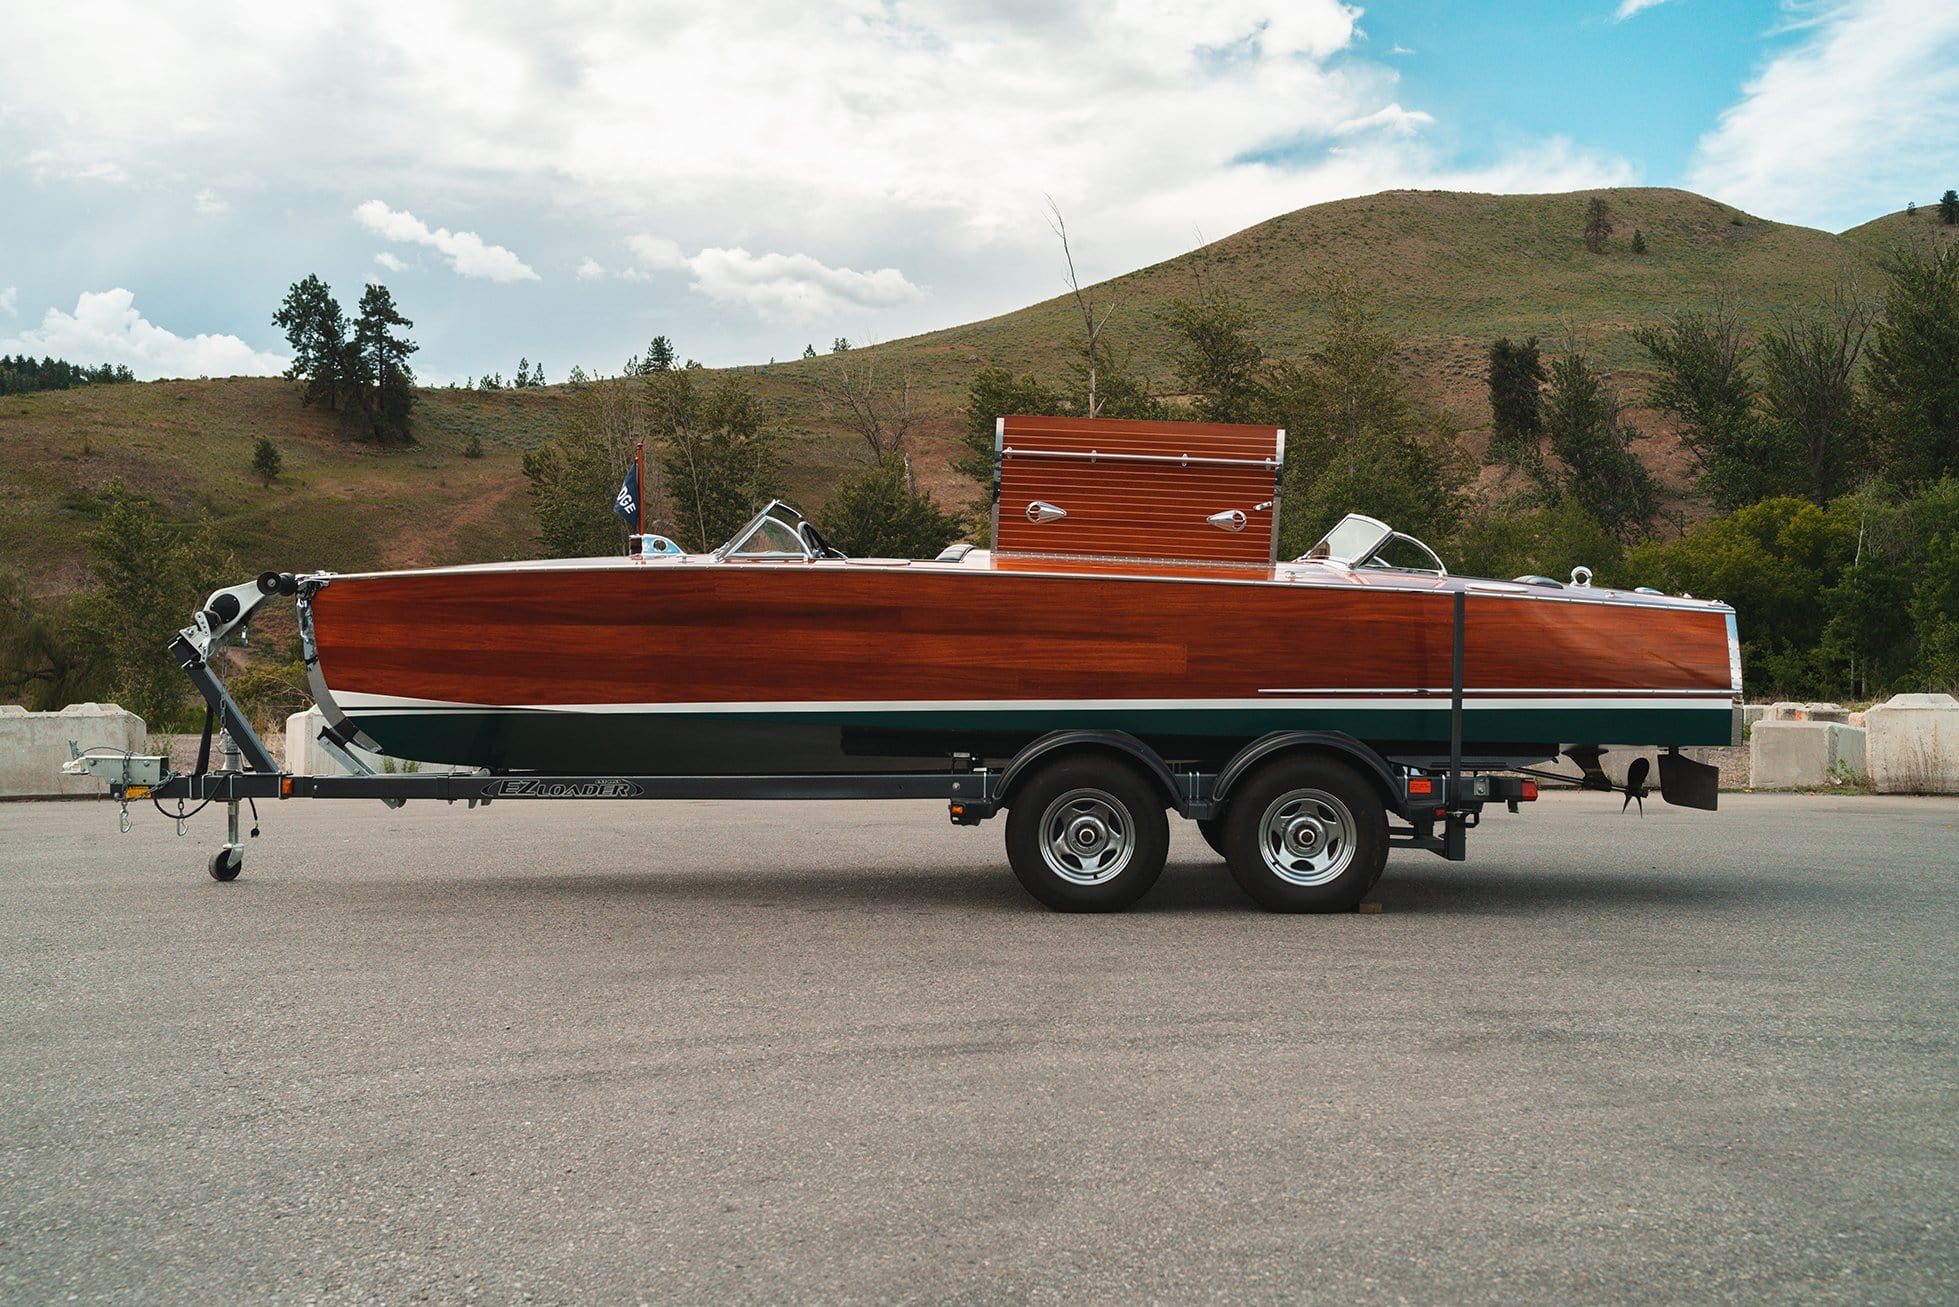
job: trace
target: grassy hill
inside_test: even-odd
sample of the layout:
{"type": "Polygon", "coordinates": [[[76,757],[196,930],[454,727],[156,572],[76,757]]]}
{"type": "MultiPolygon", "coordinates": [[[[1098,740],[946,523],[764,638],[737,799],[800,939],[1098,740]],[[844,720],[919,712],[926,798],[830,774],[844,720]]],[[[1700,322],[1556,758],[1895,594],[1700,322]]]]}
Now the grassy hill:
{"type": "MultiPolygon", "coordinates": [[[[1164,311],[1206,276],[1248,305],[1268,355],[1302,354],[1319,323],[1325,274],[1350,273],[1372,286],[1418,396],[1445,410],[1473,450],[1489,421],[1482,380],[1484,347],[1497,334],[1577,342],[1618,375],[1626,399],[1637,394],[1639,360],[1629,330],[1727,292],[1752,322],[1826,299],[1841,279],[1875,291],[1887,251],[1902,242],[1952,239],[1930,211],[1888,215],[1839,235],[1761,220],[1699,195],[1668,189],[1603,190],[1617,228],[1605,254],[1589,255],[1579,237],[1589,192],[1531,197],[1400,191],[1304,208],[1096,287],[1097,301],[1118,306],[1107,336],[1162,390],[1174,386],[1164,311]],[[1633,230],[1643,232],[1647,254],[1630,253],[1633,230]]],[[[352,441],[332,415],[301,407],[293,384],[268,378],[159,382],[0,398],[0,564],[48,590],[77,580],[92,499],[115,475],[186,516],[207,510],[243,568],[364,568],[520,557],[536,551],[520,452],[557,431],[570,398],[568,388],[489,392],[429,390],[420,393],[415,448],[383,451],[352,441]],[[264,488],[250,470],[253,442],[268,434],[285,457],[279,483],[264,488]],[[482,441],[483,458],[461,456],[471,435],[482,441]]],[[[1080,323],[1073,301],[1058,297],[1003,316],[875,346],[881,377],[909,376],[924,407],[920,462],[925,484],[958,501],[971,492],[950,470],[966,387],[975,369],[992,363],[1055,381],[1064,373],[1080,323]]],[[[852,464],[855,444],[809,383],[835,361],[823,358],[743,369],[781,421],[798,437],[785,489],[807,508],[818,504],[852,464]]],[[[1664,434],[1643,448],[1664,476],[1679,469],[1664,434]]]]}

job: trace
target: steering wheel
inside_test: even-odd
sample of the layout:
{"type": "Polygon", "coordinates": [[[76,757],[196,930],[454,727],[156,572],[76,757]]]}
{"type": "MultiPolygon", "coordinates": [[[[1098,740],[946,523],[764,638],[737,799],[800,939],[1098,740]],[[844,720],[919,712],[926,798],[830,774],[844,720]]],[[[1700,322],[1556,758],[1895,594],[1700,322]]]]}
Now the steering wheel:
{"type": "Polygon", "coordinates": [[[814,525],[806,520],[799,524],[798,532],[809,547],[814,558],[843,559],[847,557],[843,552],[828,544],[814,525]]]}

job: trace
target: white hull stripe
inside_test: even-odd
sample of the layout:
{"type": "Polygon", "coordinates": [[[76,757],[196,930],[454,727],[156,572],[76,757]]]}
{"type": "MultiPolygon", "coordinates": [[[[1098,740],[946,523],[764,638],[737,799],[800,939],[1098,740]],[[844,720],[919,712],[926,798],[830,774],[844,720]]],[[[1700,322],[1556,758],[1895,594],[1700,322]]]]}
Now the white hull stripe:
{"type": "MultiPolygon", "coordinates": [[[[1021,711],[1160,711],[1205,712],[1239,710],[1274,711],[1297,707],[1336,710],[1443,710],[1449,706],[1448,690],[1430,693],[1321,691],[1308,698],[1294,691],[1282,698],[1158,699],[1083,700],[1074,699],[980,700],[672,702],[571,704],[476,704],[335,691],[332,698],[348,713],[431,712],[543,712],[588,715],[625,714],[771,714],[1004,712],[1021,711]]],[[[1530,710],[1581,710],[1609,705],[1622,711],[1726,710],[1732,695],[1727,691],[1605,691],[1519,695],[1513,692],[1465,692],[1465,709],[1480,712],[1530,710]]]]}

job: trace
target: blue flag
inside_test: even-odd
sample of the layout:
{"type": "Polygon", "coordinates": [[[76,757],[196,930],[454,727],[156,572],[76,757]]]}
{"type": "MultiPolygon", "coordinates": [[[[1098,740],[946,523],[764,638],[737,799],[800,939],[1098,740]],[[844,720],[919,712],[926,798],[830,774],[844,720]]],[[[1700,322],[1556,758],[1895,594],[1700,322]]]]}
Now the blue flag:
{"type": "Polygon", "coordinates": [[[637,523],[639,516],[638,466],[629,469],[626,479],[615,500],[614,511],[629,523],[637,523]]]}

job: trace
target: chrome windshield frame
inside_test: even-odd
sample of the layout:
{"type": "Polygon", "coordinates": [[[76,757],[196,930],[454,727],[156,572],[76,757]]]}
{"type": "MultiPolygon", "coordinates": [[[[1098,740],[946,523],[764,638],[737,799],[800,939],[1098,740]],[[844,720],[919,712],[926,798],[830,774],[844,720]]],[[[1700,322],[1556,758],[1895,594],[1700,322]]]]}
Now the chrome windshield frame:
{"type": "Polygon", "coordinates": [[[714,551],[712,557],[721,563],[736,558],[751,558],[769,560],[798,559],[810,562],[816,554],[804,528],[806,520],[797,509],[778,499],[772,499],[745,524],[732,538],[714,551]],[[797,543],[798,551],[794,553],[776,550],[746,555],[741,553],[741,548],[769,522],[787,528],[797,543]]]}
{"type": "Polygon", "coordinates": [[[1433,573],[1444,578],[1449,576],[1448,570],[1434,551],[1419,539],[1395,530],[1384,522],[1364,514],[1348,513],[1307,552],[1295,562],[1318,563],[1353,570],[1367,569],[1419,574],[1433,573]],[[1433,569],[1400,567],[1377,560],[1381,551],[1396,540],[1417,548],[1434,563],[1433,569]],[[1372,543],[1364,549],[1352,552],[1352,556],[1334,553],[1332,542],[1349,524],[1371,528],[1372,543]]]}

